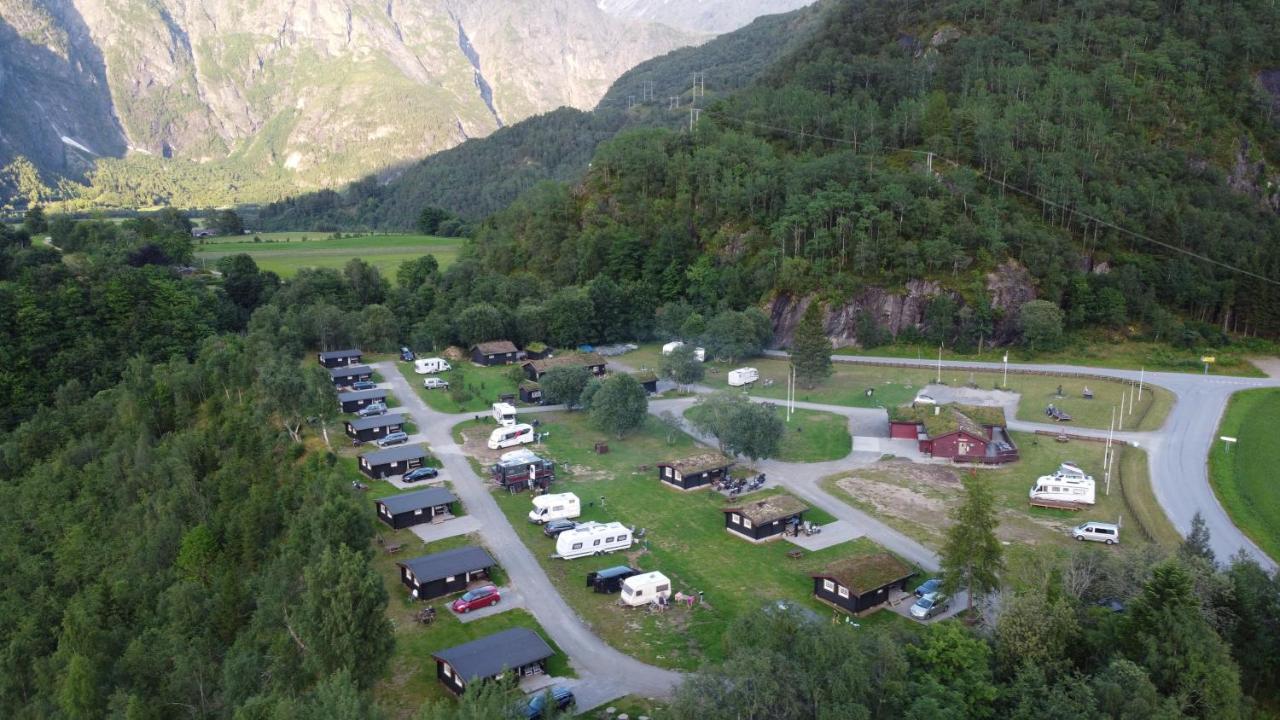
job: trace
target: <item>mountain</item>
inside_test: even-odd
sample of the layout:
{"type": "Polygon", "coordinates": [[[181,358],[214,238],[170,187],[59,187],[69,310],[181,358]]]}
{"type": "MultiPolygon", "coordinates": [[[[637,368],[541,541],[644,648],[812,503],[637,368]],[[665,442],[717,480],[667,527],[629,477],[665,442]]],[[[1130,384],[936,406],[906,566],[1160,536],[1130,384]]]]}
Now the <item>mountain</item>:
{"type": "Polygon", "coordinates": [[[130,172],[157,173],[153,157],[181,160],[243,175],[250,185],[329,187],[490,133],[497,128],[561,106],[591,109],[619,74],[653,56],[707,37],[607,14],[589,0],[525,0],[516,3],[479,0],[318,0],[304,4],[247,0],[0,0],[0,121],[0,168],[23,155],[50,179],[80,174],[98,158],[130,157],[134,165],[107,164],[101,184],[127,193],[130,172]]]}
{"type": "Polygon", "coordinates": [[[606,12],[617,16],[660,23],[673,27],[694,32],[723,33],[735,30],[764,15],[788,12],[810,4],[815,0],[598,0],[598,6],[606,12]]]}

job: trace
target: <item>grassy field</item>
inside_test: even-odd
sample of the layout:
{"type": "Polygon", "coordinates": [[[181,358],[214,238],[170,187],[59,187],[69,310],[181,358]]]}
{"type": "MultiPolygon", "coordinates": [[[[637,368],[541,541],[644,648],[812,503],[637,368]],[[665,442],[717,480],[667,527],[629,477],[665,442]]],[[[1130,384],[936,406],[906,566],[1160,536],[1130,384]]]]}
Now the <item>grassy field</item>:
{"type": "MultiPolygon", "coordinates": [[[[724,635],[736,618],[776,600],[790,600],[827,617],[832,611],[813,600],[810,574],[837,558],[880,551],[872,541],[861,539],[791,560],[786,553],[797,548],[784,540],[757,545],[731,535],[725,530],[721,509],[730,505],[721,495],[708,491],[685,492],[661,486],[651,465],[659,459],[680,457],[696,451],[692,439],[680,433],[668,444],[666,430],[652,417],[644,429],[621,441],[610,439],[610,453],[597,456],[590,448],[599,434],[588,426],[582,413],[554,413],[541,417],[551,437],[537,450],[560,463],[555,492],[574,492],[583,500],[583,520],[615,520],[647,530],[647,538],[628,553],[569,561],[550,559],[555,544],[526,519],[530,501],[528,494],[496,494],[499,505],[567,601],[604,640],[635,657],[665,667],[693,669],[706,660],[722,659],[724,635]],[[691,594],[702,591],[706,601],[691,609],[677,606],[660,615],[617,606],[617,596],[597,595],[584,586],[585,573],[627,562],[645,570],[659,570],[672,579],[675,590],[691,594]]],[[[868,623],[908,623],[895,613],[879,612],[861,621],[868,623]]],[[[820,524],[833,521],[827,513],[816,512],[810,517],[820,524]]]]}
{"type": "Polygon", "coordinates": [[[1264,389],[1240,392],[1233,396],[1220,425],[1218,435],[1238,438],[1238,443],[1231,445],[1215,440],[1209,459],[1211,483],[1218,498],[1234,523],[1264,551],[1273,557],[1280,557],[1280,486],[1275,481],[1276,469],[1280,464],[1280,389],[1264,389]]]}
{"type": "Polygon", "coordinates": [[[426,404],[435,410],[448,413],[474,412],[489,414],[492,405],[503,394],[517,394],[517,383],[510,375],[513,366],[480,367],[467,361],[451,362],[453,369],[449,372],[426,376],[415,375],[413,363],[399,363],[400,370],[426,404]],[[423,385],[424,377],[438,377],[450,382],[450,389],[465,385],[472,396],[460,404],[454,400],[449,390],[428,390],[423,385]]]}
{"type": "MultiPolygon", "coordinates": [[[[852,438],[848,429],[848,418],[827,412],[798,409],[786,425],[779,452],[775,459],[786,462],[820,462],[840,459],[848,455],[852,448],[852,438]]],[[[701,410],[696,405],[684,411],[686,416],[692,418],[701,410]]]]}
{"type": "MultiPolygon", "coordinates": [[[[1047,404],[1053,403],[1073,416],[1072,425],[1107,429],[1113,407],[1118,407],[1129,386],[1125,383],[1009,373],[1007,389],[1021,394],[1017,418],[1024,421],[1047,422],[1044,411],[1047,404]],[[1094,400],[1084,400],[1081,396],[1086,385],[1094,394],[1094,400]],[[1056,397],[1059,385],[1063,391],[1063,398],[1056,397]]],[[[937,381],[935,370],[884,367],[836,363],[832,376],[812,389],[799,388],[796,397],[798,401],[857,407],[886,407],[909,403],[923,386],[937,381]]],[[[755,358],[735,365],[709,360],[704,384],[717,389],[728,389],[727,374],[733,367],[748,366],[758,368],[761,379],[750,388],[752,395],[785,400],[789,362],[783,359],[755,358]]],[[[1133,413],[1125,413],[1124,430],[1154,430],[1162,425],[1172,405],[1172,396],[1162,389],[1146,386],[1141,401],[1135,402],[1133,413]]],[[[955,388],[972,384],[980,389],[1005,388],[1001,373],[972,373],[951,371],[944,367],[941,373],[942,382],[955,388]]],[[[661,346],[651,343],[621,357],[620,361],[635,367],[658,368],[661,346]]]]}
{"type": "Polygon", "coordinates": [[[380,234],[336,239],[321,233],[259,233],[260,242],[240,237],[207,239],[195,248],[198,263],[212,266],[219,259],[228,255],[244,253],[250,254],[261,269],[272,271],[285,278],[291,277],[304,267],[341,269],[351,258],[358,257],[377,267],[386,278],[394,282],[396,270],[402,262],[427,254],[434,254],[442,269],[456,260],[463,239],[407,234],[385,235],[380,234]]]}

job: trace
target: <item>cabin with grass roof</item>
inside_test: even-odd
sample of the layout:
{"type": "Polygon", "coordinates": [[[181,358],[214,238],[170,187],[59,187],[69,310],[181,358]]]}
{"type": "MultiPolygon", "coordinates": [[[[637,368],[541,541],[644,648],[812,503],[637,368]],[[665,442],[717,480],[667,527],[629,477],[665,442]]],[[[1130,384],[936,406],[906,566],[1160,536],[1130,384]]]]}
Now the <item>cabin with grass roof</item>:
{"type": "Polygon", "coordinates": [[[887,552],[841,559],[829,565],[821,571],[812,575],[815,597],[825,603],[854,614],[866,612],[889,601],[894,590],[905,592],[908,581],[915,575],[914,571],[896,557],[887,552]]]}
{"type": "Polygon", "coordinates": [[[786,494],[779,494],[738,506],[723,509],[726,530],[755,542],[771,540],[782,536],[788,529],[801,524],[803,513],[809,509],[807,505],[793,496],[786,494]]]}
{"type": "Polygon", "coordinates": [[[592,352],[584,353],[570,352],[564,354],[542,359],[526,361],[522,366],[527,378],[532,381],[537,382],[549,371],[558,367],[586,367],[591,374],[597,376],[604,376],[607,364],[605,359],[597,353],[592,352]]]}
{"type": "Polygon", "coordinates": [[[1004,412],[1002,407],[947,404],[893,407],[889,411],[891,438],[915,440],[921,452],[935,458],[947,459],[960,463],[1000,464],[1016,461],[1019,457],[1017,449],[1007,431],[1004,412]]]}
{"type": "Polygon", "coordinates": [[[518,388],[519,398],[522,403],[533,405],[540,405],[543,401],[543,392],[539,383],[532,381],[526,380],[519,383],[518,388]]]}
{"type": "Polygon", "coordinates": [[[714,482],[727,478],[735,461],[719,453],[706,452],[677,460],[664,462],[657,465],[658,476],[661,481],[678,488],[686,490],[707,486],[714,482]]]}
{"type": "Polygon", "coordinates": [[[632,377],[636,379],[642,386],[648,394],[656,394],[658,391],[657,387],[659,379],[657,374],[651,370],[641,370],[631,373],[632,377]]]}

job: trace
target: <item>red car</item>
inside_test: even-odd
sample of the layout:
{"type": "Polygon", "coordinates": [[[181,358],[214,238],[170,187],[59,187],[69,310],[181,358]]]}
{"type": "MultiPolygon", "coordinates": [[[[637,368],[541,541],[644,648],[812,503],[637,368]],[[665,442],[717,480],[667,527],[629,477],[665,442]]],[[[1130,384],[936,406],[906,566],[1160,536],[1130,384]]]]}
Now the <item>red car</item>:
{"type": "Polygon", "coordinates": [[[467,592],[451,604],[451,609],[457,613],[464,613],[497,604],[501,598],[497,587],[490,585],[471,590],[467,592]]]}

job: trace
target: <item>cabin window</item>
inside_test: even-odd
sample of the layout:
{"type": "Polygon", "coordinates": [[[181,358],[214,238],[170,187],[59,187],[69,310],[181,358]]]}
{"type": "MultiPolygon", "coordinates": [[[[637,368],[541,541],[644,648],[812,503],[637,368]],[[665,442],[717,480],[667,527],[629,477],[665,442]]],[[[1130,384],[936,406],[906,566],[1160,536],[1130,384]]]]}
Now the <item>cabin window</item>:
{"type": "Polygon", "coordinates": [[[823,590],[827,592],[834,592],[835,588],[835,585],[833,581],[828,579],[823,579],[822,584],[823,590]]]}
{"type": "Polygon", "coordinates": [[[448,677],[452,677],[452,672],[450,666],[447,664],[442,664],[441,667],[444,676],[448,678],[448,677]]]}
{"type": "Polygon", "coordinates": [[[664,476],[669,478],[672,477],[672,468],[670,467],[665,467],[663,468],[664,476]]]}
{"type": "Polygon", "coordinates": [[[735,524],[739,524],[741,523],[741,519],[738,515],[734,514],[731,514],[731,519],[734,525],[735,524]]]}
{"type": "Polygon", "coordinates": [[[451,576],[446,577],[446,582],[454,582],[456,578],[456,576],[451,576]]]}
{"type": "Polygon", "coordinates": [[[422,514],[424,510],[420,509],[415,509],[414,511],[414,515],[417,516],[422,514]]]}
{"type": "Polygon", "coordinates": [[[842,586],[837,589],[837,593],[840,598],[845,598],[845,599],[849,598],[849,590],[842,586]]]}
{"type": "Polygon", "coordinates": [[[753,528],[753,524],[751,520],[743,517],[743,526],[748,529],[753,528]]]}

